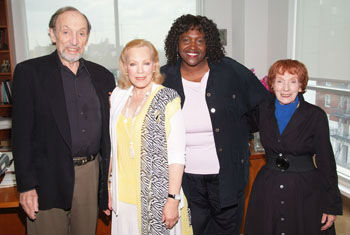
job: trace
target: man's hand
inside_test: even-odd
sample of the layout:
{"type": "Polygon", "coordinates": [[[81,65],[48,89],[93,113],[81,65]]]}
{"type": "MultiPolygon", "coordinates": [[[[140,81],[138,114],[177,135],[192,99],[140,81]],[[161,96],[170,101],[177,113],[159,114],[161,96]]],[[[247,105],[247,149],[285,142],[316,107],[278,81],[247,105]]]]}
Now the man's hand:
{"type": "Polygon", "coordinates": [[[20,193],[20,203],[22,207],[30,219],[35,220],[36,218],[36,214],[38,211],[38,197],[37,193],[35,189],[33,189],[31,190],[26,192],[20,193]]]}
{"type": "Polygon", "coordinates": [[[112,210],[113,210],[112,205],[112,198],[110,189],[108,189],[108,209],[104,210],[103,212],[108,216],[110,215],[112,210]]]}
{"type": "Polygon", "coordinates": [[[164,222],[166,226],[166,228],[170,229],[176,224],[179,217],[178,210],[179,201],[174,199],[168,198],[166,203],[165,204],[163,209],[162,222],[164,222]]]}
{"type": "Polygon", "coordinates": [[[324,224],[321,228],[321,232],[322,231],[326,230],[332,226],[336,218],[336,216],[334,215],[327,214],[323,213],[321,223],[324,224]]]}

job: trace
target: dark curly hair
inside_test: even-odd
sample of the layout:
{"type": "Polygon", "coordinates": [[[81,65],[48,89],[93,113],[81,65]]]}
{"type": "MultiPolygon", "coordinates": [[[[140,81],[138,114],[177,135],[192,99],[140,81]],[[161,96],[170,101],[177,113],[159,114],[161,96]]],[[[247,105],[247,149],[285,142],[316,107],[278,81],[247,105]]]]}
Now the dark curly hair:
{"type": "Polygon", "coordinates": [[[165,40],[165,51],[167,59],[167,64],[174,65],[180,57],[178,51],[178,43],[180,35],[188,31],[193,28],[201,32],[204,32],[205,36],[206,44],[206,55],[209,63],[214,63],[219,61],[225,56],[225,51],[223,46],[220,40],[219,31],[216,24],[211,20],[204,16],[187,14],[188,15],[183,15],[175,20],[172,26],[169,31],[167,36],[165,40]]]}

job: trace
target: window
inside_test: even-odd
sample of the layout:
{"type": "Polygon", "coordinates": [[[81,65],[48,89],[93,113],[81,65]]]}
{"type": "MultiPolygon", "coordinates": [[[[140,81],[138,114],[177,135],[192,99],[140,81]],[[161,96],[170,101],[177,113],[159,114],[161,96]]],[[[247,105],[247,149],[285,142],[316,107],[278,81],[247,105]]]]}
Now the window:
{"type": "Polygon", "coordinates": [[[92,30],[90,35],[88,44],[85,51],[84,58],[103,65],[116,75],[119,56],[122,47],[129,41],[136,38],[143,38],[152,42],[159,51],[161,65],[166,62],[164,50],[164,41],[167,33],[171,25],[175,19],[183,14],[201,14],[200,10],[201,1],[197,0],[155,0],[151,1],[137,0],[105,0],[101,1],[79,0],[74,1],[68,0],[53,1],[31,0],[25,0],[25,7],[28,38],[29,56],[31,58],[51,53],[56,48],[51,43],[48,34],[48,25],[50,18],[54,11],[63,6],[72,6],[77,8],[87,16],[92,25],[92,30]]]}
{"type": "Polygon", "coordinates": [[[340,96],[339,99],[338,107],[339,109],[343,109],[345,107],[346,97],[344,96],[340,96]]]}
{"type": "Polygon", "coordinates": [[[342,193],[350,197],[350,154],[350,82],[349,72],[350,62],[350,1],[346,0],[297,0],[296,17],[295,57],[307,66],[309,73],[309,80],[308,90],[305,96],[306,100],[319,106],[325,110],[329,119],[329,123],[331,140],[336,160],[339,179],[339,187],[342,193]]]}
{"type": "Polygon", "coordinates": [[[328,94],[327,94],[324,96],[325,98],[324,106],[326,107],[330,107],[331,103],[331,96],[328,94]]]}

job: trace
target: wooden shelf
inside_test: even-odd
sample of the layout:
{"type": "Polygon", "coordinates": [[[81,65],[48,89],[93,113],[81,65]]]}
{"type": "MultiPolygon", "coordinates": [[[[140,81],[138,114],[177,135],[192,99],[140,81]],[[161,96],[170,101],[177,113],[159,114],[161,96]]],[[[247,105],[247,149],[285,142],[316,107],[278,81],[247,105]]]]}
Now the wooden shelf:
{"type": "Polygon", "coordinates": [[[12,108],[12,104],[0,104],[0,116],[5,117],[10,117],[11,115],[12,108]]]}
{"type": "Polygon", "coordinates": [[[0,208],[8,208],[19,207],[19,198],[18,194],[17,189],[16,187],[10,187],[6,188],[2,188],[0,191],[0,208]]]}
{"type": "Polygon", "coordinates": [[[12,107],[12,104],[6,104],[0,103],[0,108],[8,108],[12,107]]]}
{"type": "MultiPolygon", "coordinates": [[[[6,75],[8,76],[2,75],[0,75],[0,83],[3,82],[8,81],[12,81],[11,76],[12,75],[6,75]]],[[[1,102],[0,100],[0,104],[4,104],[1,102]]]]}
{"type": "MultiPolygon", "coordinates": [[[[19,206],[19,196],[16,187],[11,187],[7,188],[0,188],[0,234],[26,234],[25,226],[26,216],[23,211],[19,206]]],[[[12,45],[13,39],[13,32],[11,24],[9,24],[8,5],[7,7],[8,0],[0,0],[0,29],[2,33],[2,39],[0,43],[0,69],[4,60],[8,60],[10,67],[10,72],[0,72],[0,83],[12,80],[14,64],[12,57],[13,53],[14,53],[12,45]]],[[[2,147],[0,151],[11,150],[11,129],[2,129],[0,132],[0,144],[2,147]]],[[[11,117],[12,105],[8,104],[0,103],[0,117],[11,117]]],[[[2,177],[1,176],[0,181],[1,183],[2,177]]]]}
{"type": "MultiPolygon", "coordinates": [[[[8,61],[9,65],[9,70],[4,70],[9,72],[0,72],[0,85],[9,85],[4,88],[7,96],[9,92],[10,86],[7,82],[12,80],[14,63],[13,65],[12,55],[13,51],[12,52],[13,47],[11,47],[12,42],[13,38],[11,38],[12,32],[12,28],[10,23],[9,25],[8,4],[7,6],[8,0],[0,0],[0,28],[1,32],[0,51],[0,69],[2,66],[3,61],[8,61]]],[[[0,117],[11,117],[12,108],[12,104],[0,103],[0,117]]],[[[6,129],[4,130],[0,130],[0,141],[10,141],[11,133],[11,129],[6,129]]],[[[0,97],[3,102],[11,99],[3,99],[3,97],[0,97]]]]}
{"type": "MultiPolygon", "coordinates": [[[[8,141],[10,139],[11,135],[11,129],[0,129],[0,141],[8,141]]],[[[11,144],[6,144],[9,145],[11,144]]],[[[7,145],[6,147],[8,147],[7,145]]]]}

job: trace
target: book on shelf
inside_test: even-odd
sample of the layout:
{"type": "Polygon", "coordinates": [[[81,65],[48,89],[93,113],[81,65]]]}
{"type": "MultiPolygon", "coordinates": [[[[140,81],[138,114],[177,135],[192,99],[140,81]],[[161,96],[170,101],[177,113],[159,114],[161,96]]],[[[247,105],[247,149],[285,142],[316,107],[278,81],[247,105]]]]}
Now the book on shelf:
{"type": "Polygon", "coordinates": [[[0,93],[1,103],[6,104],[12,104],[12,81],[8,80],[6,81],[2,81],[0,87],[0,93]]]}

